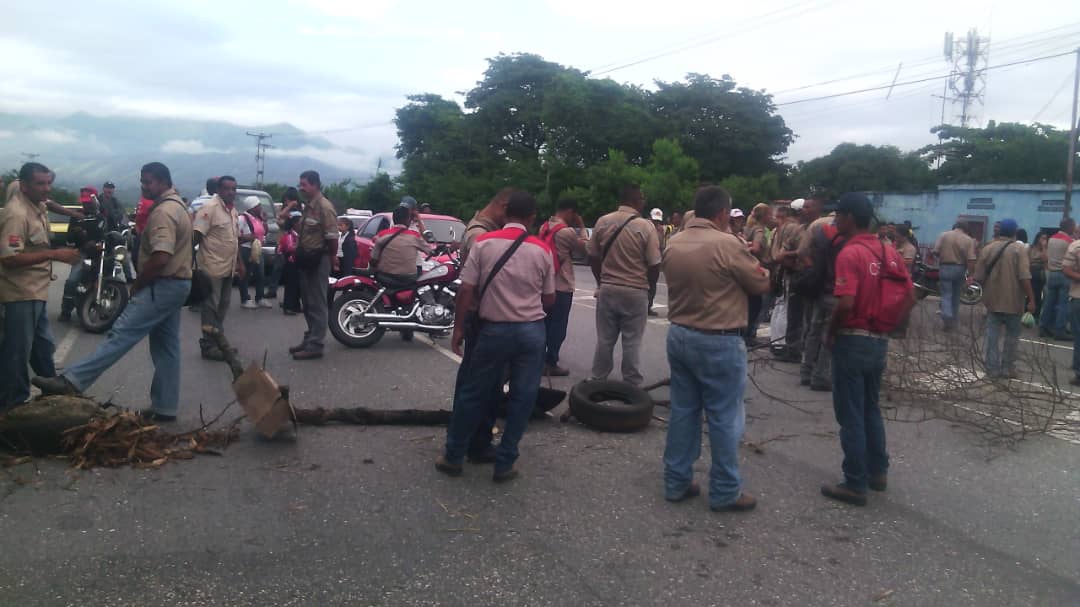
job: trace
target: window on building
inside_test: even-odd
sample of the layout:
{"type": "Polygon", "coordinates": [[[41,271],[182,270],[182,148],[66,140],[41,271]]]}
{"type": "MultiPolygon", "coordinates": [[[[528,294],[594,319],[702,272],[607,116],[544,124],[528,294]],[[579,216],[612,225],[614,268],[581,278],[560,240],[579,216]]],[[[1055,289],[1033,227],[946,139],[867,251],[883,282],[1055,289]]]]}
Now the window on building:
{"type": "Polygon", "coordinates": [[[995,205],[992,198],[986,197],[984,198],[971,198],[967,206],[968,209],[994,209],[995,205]]]}

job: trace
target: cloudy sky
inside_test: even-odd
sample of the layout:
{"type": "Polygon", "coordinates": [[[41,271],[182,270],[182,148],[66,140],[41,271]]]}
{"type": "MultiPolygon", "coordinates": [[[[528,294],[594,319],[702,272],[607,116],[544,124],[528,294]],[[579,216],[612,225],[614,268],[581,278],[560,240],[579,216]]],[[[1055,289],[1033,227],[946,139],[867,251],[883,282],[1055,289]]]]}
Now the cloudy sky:
{"type": "MultiPolygon", "coordinates": [[[[740,84],[774,92],[781,113],[800,138],[789,151],[788,160],[811,159],[843,141],[915,147],[932,141],[928,129],[940,120],[942,80],[895,88],[887,100],[885,91],[786,105],[792,101],[889,84],[902,61],[899,83],[946,74],[950,68],[942,58],[943,34],[976,28],[990,39],[990,66],[1067,51],[1080,46],[1080,3],[1074,0],[970,1],[765,0],[741,3],[682,0],[544,0],[528,3],[498,1],[290,0],[154,3],[135,0],[58,1],[16,2],[5,8],[7,25],[0,34],[0,55],[9,59],[0,98],[0,111],[54,115],[85,111],[95,114],[221,119],[246,125],[286,122],[334,141],[341,149],[313,152],[334,163],[372,169],[379,158],[392,158],[396,136],[390,121],[407,94],[429,92],[455,97],[482,77],[486,58],[502,52],[534,52],[556,62],[647,87],[654,79],[676,80],[691,72],[733,76],[740,84]]],[[[980,120],[1039,121],[1067,127],[1071,97],[1071,56],[988,72],[985,106],[977,108],[980,120]]],[[[288,140],[273,141],[289,153],[288,140]]]]}

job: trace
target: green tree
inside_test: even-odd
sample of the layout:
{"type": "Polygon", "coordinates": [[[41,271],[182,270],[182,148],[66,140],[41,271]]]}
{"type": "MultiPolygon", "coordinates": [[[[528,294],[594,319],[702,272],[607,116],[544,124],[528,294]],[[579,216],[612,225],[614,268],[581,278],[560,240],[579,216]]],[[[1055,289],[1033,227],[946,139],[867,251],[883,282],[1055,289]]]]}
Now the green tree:
{"type": "Polygon", "coordinates": [[[579,202],[579,210],[588,222],[592,222],[602,215],[615,210],[621,188],[629,184],[642,184],[646,175],[642,168],[629,162],[625,154],[620,151],[612,149],[608,153],[608,157],[588,170],[588,178],[590,194],[589,199],[584,203],[579,202]]]}
{"type": "Polygon", "coordinates": [[[913,192],[926,190],[935,187],[935,178],[925,158],[917,152],[904,152],[893,146],[878,146],[843,143],[835,147],[828,155],[796,164],[791,175],[791,195],[803,196],[812,192],[834,197],[848,191],[880,191],[913,192]]]}
{"type": "Polygon", "coordinates": [[[733,207],[748,211],[755,205],[762,202],[768,202],[779,197],[781,189],[778,174],[774,172],[755,177],[732,175],[718,183],[732,195],[733,207]]]}
{"type": "MultiPolygon", "coordinates": [[[[1068,144],[1068,133],[1043,124],[1028,125],[990,121],[985,128],[963,128],[952,126],[941,126],[931,130],[942,138],[941,143],[923,148],[920,152],[927,161],[941,161],[935,175],[943,183],[957,184],[1002,183],[1061,183],[1064,177],[1068,144]]],[[[1074,173],[1080,171],[1080,162],[1074,165],[1074,173]]]]}
{"type": "Polygon", "coordinates": [[[682,211],[691,207],[694,192],[699,182],[699,167],[696,160],[686,155],[677,141],[672,139],[659,139],[653,143],[651,157],[644,170],[643,187],[647,197],[649,207],[659,207],[665,211],[665,217],[676,211],[682,211]]]}

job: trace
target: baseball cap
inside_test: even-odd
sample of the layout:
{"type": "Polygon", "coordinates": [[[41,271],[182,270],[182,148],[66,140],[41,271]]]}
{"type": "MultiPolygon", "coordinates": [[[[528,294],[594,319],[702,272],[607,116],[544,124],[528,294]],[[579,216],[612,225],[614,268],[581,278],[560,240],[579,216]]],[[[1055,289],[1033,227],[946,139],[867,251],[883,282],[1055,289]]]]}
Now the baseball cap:
{"type": "Polygon", "coordinates": [[[650,212],[650,218],[655,221],[663,221],[663,213],[662,209],[658,208],[653,208],[650,212]]]}
{"type": "Polygon", "coordinates": [[[790,208],[796,211],[801,211],[805,204],[805,199],[800,198],[794,200],[789,204],[790,208]]]}
{"type": "Polygon", "coordinates": [[[741,209],[733,208],[730,212],[730,218],[741,218],[746,217],[744,213],[741,209]]]}
{"type": "Polygon", "coordinates": [[[400,206],[408,208],[411,210],[415,210],[417,208],[418,204],[415,198],[411,196],[405,196],[401,199],[400,206]]]}
{"type": "Polygon", "coordinates": [[[103,188],[116,188],[115,184],[111,181],[107,181],[103,184],[103,188]]]}
{"type": "Polygon", "coordinates": [[[836,213],[852,215],[857,218],[868,220],[873,217],[873,206],[870,200],[865,194],[852,192],[841,195],[837,203],[836,213]]]}
{"type": "Polygon", "coordinates": [[[1000,223],[1000,233],[1002,236],[1011,237],[1015,235],[1018,229],[1018,223],[1012,218],[1002,219],[1000,223]]]}

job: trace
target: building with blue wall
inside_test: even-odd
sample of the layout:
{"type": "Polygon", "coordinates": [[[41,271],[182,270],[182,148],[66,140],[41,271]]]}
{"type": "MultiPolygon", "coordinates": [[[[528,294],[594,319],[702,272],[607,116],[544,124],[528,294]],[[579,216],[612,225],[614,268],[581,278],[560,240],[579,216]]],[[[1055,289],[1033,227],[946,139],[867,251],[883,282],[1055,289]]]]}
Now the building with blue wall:
{"type": "Polygon", "coordinates": [[[966,220],[972,228],[973,235],[981,242],[992,239],[992,223],[1011,217],[1028,233],[1031,241],[1040,230],[1056,232],[1061,219],[1064,206],[1064,184],[1012,184],[1008,185],[952,185],[938,186],[938,191],[910,194],[868,192],[881,220],[896,223],[910,220],[920,245],[931,246],[940,233],[949,230],[958,219],[966,220]]]}

